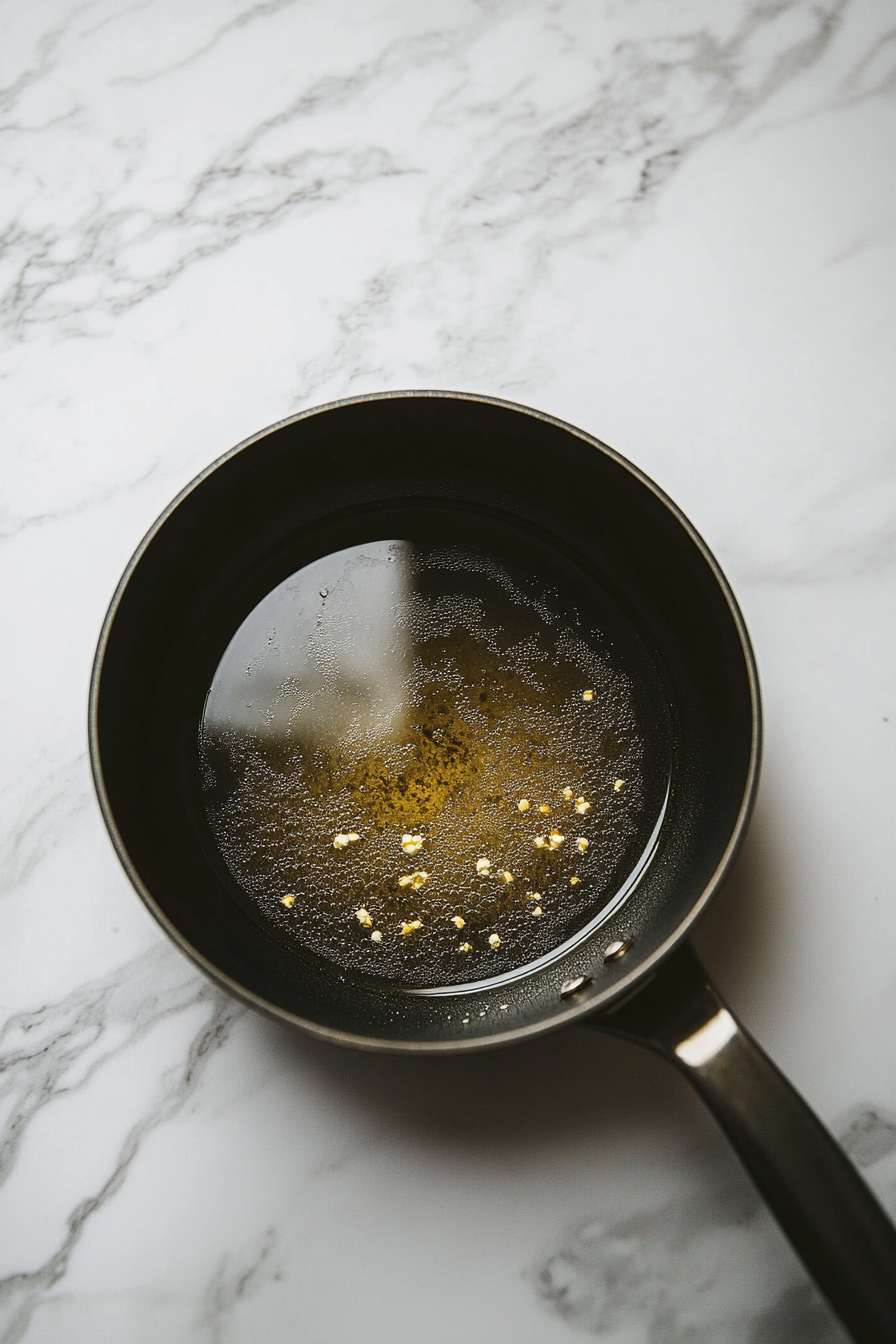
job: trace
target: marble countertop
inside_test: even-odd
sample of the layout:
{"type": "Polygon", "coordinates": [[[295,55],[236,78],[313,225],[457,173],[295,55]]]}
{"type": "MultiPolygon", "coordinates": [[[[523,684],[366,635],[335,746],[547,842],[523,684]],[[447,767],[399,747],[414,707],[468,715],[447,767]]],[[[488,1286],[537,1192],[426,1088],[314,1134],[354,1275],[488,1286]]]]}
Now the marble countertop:
{"type": "Polygon", "coordinates": [[[576,1028],[503,1053],[430,1060],[364,1056],[295,1036],[223,997],[170,946],[131,891],[108,842],[92,792],[85,746],[85,699],[95,639],[121,569],[158,512],[200,469],[244,436],[301,408],[363,391],[410,386],[472,390],[523,401],[599,435],[655,478],[701,530],[732,580],[756,645],[766,707],[766,754],[757,814],[733,875],[699,930],[698,943],[722,991],[896,1209],[896,689],[896,409],[893,404],[896,108],[896,15],[886,0],[395,0],[140,0],[39,0],[6,8],[0,24],[0,399],[2,403],[3,809],[0,1341],[30,1344],[345,1344],[558,1344],[589,1336],[608,1344],[820,1344],[843,1340],[714,1127],[677,1075],[644,1052],[576,1028]]]}

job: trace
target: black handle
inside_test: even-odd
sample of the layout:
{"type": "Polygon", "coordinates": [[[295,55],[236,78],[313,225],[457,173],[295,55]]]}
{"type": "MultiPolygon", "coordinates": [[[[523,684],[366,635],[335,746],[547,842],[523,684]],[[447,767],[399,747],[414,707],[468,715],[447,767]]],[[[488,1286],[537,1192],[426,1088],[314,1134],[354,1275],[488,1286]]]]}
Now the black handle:
{"type": "Polygon", "coordinates": [[[663,962],[651,981],[619,1006],[589,1019],[586,1024],[653,1048],[683,1071],[715,1117],[817,1285],[858,1344],[893,1344],[896,1339],[896,1229],[838,1144],[783,1075],[739,1025],[719,997],[691,946],[685,942],[663,962]]]}

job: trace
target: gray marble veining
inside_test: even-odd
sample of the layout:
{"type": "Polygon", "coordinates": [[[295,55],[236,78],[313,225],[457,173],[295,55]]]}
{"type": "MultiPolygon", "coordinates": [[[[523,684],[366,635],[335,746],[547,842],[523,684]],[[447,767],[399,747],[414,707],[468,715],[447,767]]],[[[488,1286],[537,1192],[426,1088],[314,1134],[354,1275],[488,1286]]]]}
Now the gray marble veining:
{"type": "Polygon", "coordinates": [[[610,1344],[823,1344],[841,1337],[706,1117],[657,1061],[585,1032],[479,1060],[375,1061],[296,1040],[223,998],[168,947],[119,872],[97,815],[85,754],[85,696],[95,638],[119,572],[155,515],[194,474],[240,438],[300,407],[379,387],[456,387],[524,400],[604,437],[666,487],[716,549],[741,599],[757,648],[767,708],[767,758],[757,817],[739,864],[699,937],[722,989],[896,1209],[894,896],[896,436],[892,399],[896,241],[896,19],[887,0],[404,0],[198,1],[51,0],[9,8],[0,21],[0,389],[4,430],[0,525],[4,643],[0,943],[0,1341],[33,1344],[378,1340],[547,1344],[589,1335],[610,1344]]]}
{"type": "MultiPolygon", "coordinates": [[[[848,1339],[793,1256],[786,1253],[771,1229],[769,1215],[752,1190],[740,1183],[720,1187],[708,1195],[672,1199],[657,1208],[607,1224],[589,1220],[575,1229],[537,1268],[534,1281],[541,1297],[575,1328],[607,1340],[637,1324],[645,1339],[684,1344],[697,1340],[723,1344],[837,1344],[848,1339]]],[[[896,1216],[896,1162],[881,1170],[877,1165],[896,1151],[896,1117],[875,1106],[857,1106],[837,1123],[834,1130],[860,1169],[876,1168],[868,1174],[889,1211],[896,1216]]]]}

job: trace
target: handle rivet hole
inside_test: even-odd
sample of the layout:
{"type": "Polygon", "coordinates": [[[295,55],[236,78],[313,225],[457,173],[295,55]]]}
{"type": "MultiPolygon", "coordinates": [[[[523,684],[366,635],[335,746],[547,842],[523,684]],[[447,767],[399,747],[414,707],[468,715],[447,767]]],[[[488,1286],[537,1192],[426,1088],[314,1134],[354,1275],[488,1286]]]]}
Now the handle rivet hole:
{"type": "Polygon", "coordinates": [[[561,999],[566,999],[571,997],[591,983],[590,977],[584,975],[580,975],[564,981],[561,987],[559,993],[561,999]]]}
{"type": "Polygon", "coordinates": [[[604,950],[604,962],[610,962],[615,961],[621,958],[630,948],[632,944],[630,939],[625,940],[616,940],[610,943],[604,950]]]}

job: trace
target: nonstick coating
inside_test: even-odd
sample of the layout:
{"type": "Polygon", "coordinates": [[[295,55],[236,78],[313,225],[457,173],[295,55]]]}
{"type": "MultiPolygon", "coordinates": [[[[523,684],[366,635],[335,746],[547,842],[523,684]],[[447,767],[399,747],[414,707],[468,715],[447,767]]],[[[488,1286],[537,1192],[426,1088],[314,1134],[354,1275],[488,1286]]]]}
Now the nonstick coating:
{"type": "Polygon", "coordinates": [[[411,392],[353,399],[298,415],[243,443],[197,478],[164,513],[136,552],[115,594],[100,638],[91,690],[90,737],[94,775],[104,815],[121,860],[143,901],[182,950],[223,987],[279,1019],[328,1039],[371,1049],[437,1052],[494,1046],[553,1028],[603,1007],[630,991],[682,937],[718,887],[746,825],[757,781],[760,714],[755,666],[742,617],[714,558],[685,518],[651,481],[601,442],[561,422],[510,403],[463,394],[411,392]],[[225,646],[246,615],[275,585],[315,558],[351,545],[403,535],[431,535],[502,546],[567,577],[570,589],[597,582],[629,613],[664,676],[676,739],[671,794],[655,857],[635,890],[606,923],[564,957],[539,971],[484,991],[428,996],[370,987],[308,952],[282,946],[229,895],[209,848],[199,789],[197,733],[206,693],[225,646]],[[560,998],[562,984],[583,975],[588,982],[573,998],[560,998]],[[616,940],[632,944],[619,960],[604,961],[604,949],[616,940]]]}

